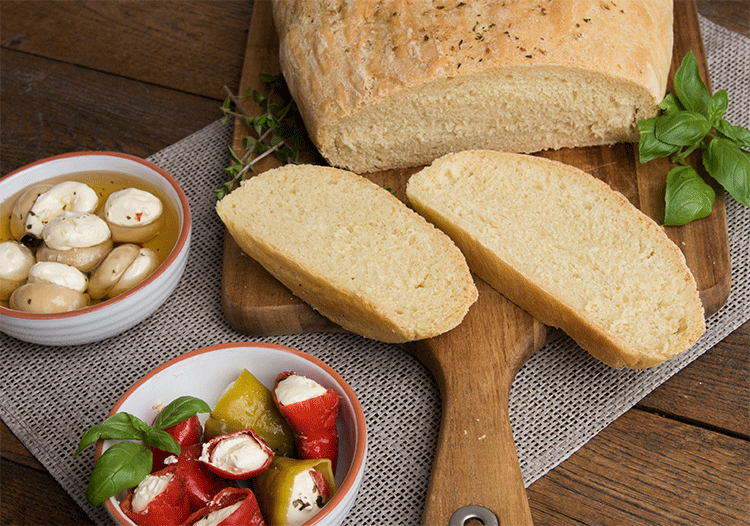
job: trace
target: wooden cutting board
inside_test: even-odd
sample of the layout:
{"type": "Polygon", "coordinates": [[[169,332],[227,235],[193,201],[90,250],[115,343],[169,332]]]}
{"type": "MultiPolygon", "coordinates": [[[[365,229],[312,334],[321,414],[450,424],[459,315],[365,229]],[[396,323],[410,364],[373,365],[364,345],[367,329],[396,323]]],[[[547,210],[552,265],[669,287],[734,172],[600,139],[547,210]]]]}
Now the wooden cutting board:
{"type": "MultiPolygon", "coordinates": [[[[427,366],[439,384],[443,404],[440,434],[423,520],[424,524],[448,524],[452,515],[458,525],[476,517],[488,525],[497,520],[506,526],[532,523],[508,414],[508,396],[515,374],[534,352],[559,333],[541,324],[476,277],[480,297],[459,327],[439,337],[410,344],[406,347],[427,366]]],[[[239,332],[254,336],[342,330],[295,297],[251,258],[243,254],[230,235],[226,233],[221,294],[223,310],[228,323],[239,332]]],[[[609,184],[655,220],[663,214],[665,179],[670,166],[664,159],[641,165],[637,160],[637,148],[629,143],[611,146],[560,150],[539,154],[579,167],[609,184]]],[[[696,279],[707,316],[717,311],[725,302],[730,290],[730,265],[723,191],[717,189],[717,198],[710,216],[682,227],[667,227],[667,234],[681,248],[696,279]]],[[[255,2],[239,92],[244,93],[248,86],[264,90],[258,73],[278,74],[278,39],[273,25],[270,2],[255,2]]],[[[675,2],[675,41],[672,75],[689,49],[694,50],[703,78],[709,78],[695,3],[691,0],[675,2]]],[[[407,178],[419,168],[366,174],[369,179],[392,191],[403,200],[407,178]]],[[[242,152],[241,138],[248,133],[243,122],[236,122],[234,150],[242,152]]],[[[256,173],[281,165],[274,159],[266,159],[256,169],[256,173]]],[[[308,162],[323,162],[310,145],[306,153],[308,162]]],[[[700,170],[698,159],[693,159],[693,165],[700,170]]],[[[252,103],[245,109],[257,111],[252,103]]]]}

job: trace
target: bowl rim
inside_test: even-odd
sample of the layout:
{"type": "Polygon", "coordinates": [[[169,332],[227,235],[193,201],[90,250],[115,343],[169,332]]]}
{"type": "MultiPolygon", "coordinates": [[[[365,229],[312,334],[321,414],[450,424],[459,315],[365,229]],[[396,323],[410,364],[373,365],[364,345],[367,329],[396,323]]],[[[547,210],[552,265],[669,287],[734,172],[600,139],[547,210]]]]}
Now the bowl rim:
{"type": "MultiPolygon", "coordinates": [[[[338,488],[334,496],[319,513],[306,522],[304,526],[313,526],[318,524],[336,508],[343,500],[345,495],[351,490],[364,466],[366,455],[367,432],[363,408],[352,388],[344,378],[330,366],[318,358],[300,350],[279,344],[263,342],[247,341],[216,344],[189,351],[161,364],[136,381],[118,400],[107,415],[108,418],[116,414],[125,401],[142,385],[154,376],[166,369],[187,359],[206,353],[235,348],[259,347],[288,352],[298,356],[322,369],[333,378],[346,395],[353,408],[357,426],[356,445],[353,456],[352,465],[342,483],[338,488]]],[[[124,524],[131,522],[121,511],[119,506],[115,504],[115,497],[111,497],[104,501],[105,506],[111,515],[124,524]]],[[[101,457],[104,441],[99,439],[95,448],[95,459],[101,457]]]]}
{"type": "Polygon", "coordinates": [[[107,151],[81,151],[60,154],[38,160],[16,169],[2,177],[0,181],[4,181],[38,165],[66,158],[96,156],[117,157],[141,164],[156,172],[166,180],[175,191],[178,197],[183,214],[183,224],[176,242],[166,259],[156,270],[143,281],[131,289],[108,300],[79,309],[60,313],[32,313],[14,310],[0,305],[0,315],[27,320],[55,320],[73,317],[100,310],[119,302],[143,289],[162,275],[170,267],[185,248],[190,237],[191,227],[191,213],[189,203],[186,195],[178,183],[167,171],[153,163],[137,156],[119,152],[107,151]]]}

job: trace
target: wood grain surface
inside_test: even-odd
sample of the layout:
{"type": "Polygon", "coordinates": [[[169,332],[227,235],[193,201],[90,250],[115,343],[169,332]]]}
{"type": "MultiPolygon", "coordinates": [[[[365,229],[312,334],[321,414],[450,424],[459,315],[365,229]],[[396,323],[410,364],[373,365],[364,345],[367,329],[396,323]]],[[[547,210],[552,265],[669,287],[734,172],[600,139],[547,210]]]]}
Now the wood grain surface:
{"type": "MultiPolygon", "coordinates": [[[[532,520],[517,456],[508,412],[508,397],[515,374],[529,357],[546,342],[547,328],[475,277],[481,295],[463,322],[447,334],[407,346],[430,370],[439,383],[443,403],[440,433],[423,518],[424,524],[446,524],[457,510],[470,506],[481,506],[481,513],[494,513],[502,524],[531,524],[532,520]],[[479,424],[466,408],[490,407],[479,424]]],[[[299,300],[239,248],[228,234],[225,238],[222,303],[225,315],[232,328],[252,336],[291,333],[313,330],[335,330],[335,326],[299,300]]],[[[664,214],[663,198],[669,163],[665,158],[640,165],[634,145],[620,144],[613,146],[567,149],[539,154],[580,168],[607,182],[655,221],[664,214]]],[[[708,217],[679,228],[667,228],[667,234],[682,250],[695,277],[707,316],[714,313],[723,305],[729,293],[731,280],[723,192],[718,192],[713,211],[708,217]]],[[[257,2],[253,11],[239,93],[244,93],[248,87],[261,89],[259,73],[278,73],[278,39],[273,28],[270,4],[257,2]]],[[[675,39],[672,75],[689,49],[693,49],[704,77],[709,78],[695,4],[685,1],[675,5],[675,39]]],[[[369,179],[405,200],[404,187],[414,169],[364,174],[369,179]]],[[[235,127],[234,150],[243,156],[242,137],[252,133],[240,119],[235,127]]],[[[259,173],[279,163],[270,160],[254,172],[259,173]]],[[[251,103],[244,108],[259,115],[260,109],[251,103]]],[[[698,158],[691,159],[694,167],[701,169],[698,158]]]]}
{"type": "MultiPolygon", "coordinates": [[[[228,235],[225,241],[222,299],[225,316],[230,325],[239,331],[251,335],[286,334],[316,330],[337,330],[334,325],[292,294],[255,262],[244,255],[238,245],[228,235]]],[[[656,221],[664,214],[665,177],[671,166],[667,159],[658,159],[642,165],[637,161],[637,149],[631,144],[618,144],[613,146],[567,149],[543,152],[539,155],[575,166],[599,178],[624,195],[636,206],[656,221]]],[[[666,227],[667,234],[682,250],[695,277],[707,317],[715,312],[726,302],[731,282],[723,192],[718,190],[712,213],[708,217],[681,227],[666,227]]],[[[275,32],[269,3],[261,2],[256,5],[252,15],[239,91],[243,93],[249,88],[266,92],[259,78],[260,73],[278,74],[278,37],[275,32]]],[[[694,50],[702,76],[710,81],[695,3],[683,0],[675,4],[674,26],[675,38],[672,66],[668,91],[672,90],[671,79],[688,50],[694,50]]],[[[393,192],[405,202],[405,189],[409,176],[420,167],[364,174],[368,179],[393,192]]],[[[237,120],[233,148],[240,156],[244,153],[242,138],[252,133],[241,120],[237,120]]],[[[282,164],[274,158],[268,158],[254,169],[258,173],[282,164]]],[[[253,115],[259,115],[261,110],[251,102],[244,104],[244,110],[253,115]]],[[[701,172],[705,173],[698,157],[693,155],[690,163],[701,172]]],[[[308,153],[307,160],[323,162],[315,153],[308,153]]],[[[306,151],[310,152],[314,149],[308,142],[306,151]]]]}
{"type": "MultiPolygon", "coordinates": [[[[2,68],[0,174],[41,158],[66,151],[96,148],[111,149],[145,157],[218,120],[223,84],[238,88],[253,6],[248,0],[196,1],[4,1],[0,2],[0,64],[2,68]]],[[[750,323],[746,323],[639,403],[561,465],[530,486],[527,491],[532,517],[536,525],[593,524],[748,524],[750,484],[749,360],[750,323]]],[[[4,425],[1,426],[0,522],[4,524],[91,524],[90,520],[4,425]]],[[[699,11],[718,23],[749,36],[750,6],[746,1],[698,0],[699,11]]]]}

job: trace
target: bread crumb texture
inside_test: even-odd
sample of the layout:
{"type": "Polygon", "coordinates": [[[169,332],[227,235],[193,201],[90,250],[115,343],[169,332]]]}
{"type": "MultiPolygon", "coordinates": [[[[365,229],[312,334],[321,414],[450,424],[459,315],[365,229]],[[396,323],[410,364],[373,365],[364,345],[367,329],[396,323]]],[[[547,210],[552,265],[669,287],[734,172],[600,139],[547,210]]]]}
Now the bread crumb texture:
{"type": "Polygon", "coordinates": [[[564,147],[589,146],[637,140],[637,120],[654,116],[665,93],[672,53],[673,33],[672,0],[570,0],[436,1],[382,0],[316,1],[274,0],[274,16],[280,39],[280,65],[314,143],[330,164],[360,173],[428,164],[443,154],[474,148],[526,153],[564,147]]]}
{"type": "Polygon", "coordinates": [[[605,183],[576,168],[555,161],[526,155],[477,151],[445,156],[410,179],[406,193],[415,209],[446,229],[465,253],[474,272],[544,323],[562,328],[594,356],[614,366],[649,367],[672,357],[690,347],[705,329],[703,310],[693,277],[680,250],[655,223],[605,183]],[[474,261],[467,254],[480,254],[484,261],[474,261]],[[493,265],[486,258],[497,258],[493,265]]]}
{"type": "Polygon", "coordinates": [[[293,292],[330,319],[347,329],[367,337],[392,342],[410,341],[437,335],[458,325],[478,295],[465,258],[450,238],[403,204],[388,191],[360,176],[334,168],[309,165],[288,165],[252,177],[218,203],[217,212],[240,247],[259,262],[293,292]]]}

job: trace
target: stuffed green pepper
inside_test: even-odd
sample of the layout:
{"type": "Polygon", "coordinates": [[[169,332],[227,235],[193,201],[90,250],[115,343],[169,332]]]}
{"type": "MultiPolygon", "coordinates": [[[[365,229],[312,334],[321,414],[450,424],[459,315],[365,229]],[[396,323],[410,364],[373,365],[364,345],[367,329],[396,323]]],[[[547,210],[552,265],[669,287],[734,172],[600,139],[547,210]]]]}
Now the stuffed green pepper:
{"type": "Polygon", "coordinates": [[[253,487],[262,512],[268,523],[277,526],[298,526],[309,520],[320,511],[337,491],[330,459],[316,459],[302,460],[276,456],[268,468],[254,478],[253,487]]]}
{"type": "Polygon", "coordinates": [[[204,425],[206,438],[211,438],[236,432],[245,429],[252,429],[272,450],[276,455],[287,456],[293,456],[295,445],[294,435],[291,429],[275,405],[271,391],[260,382],[248,371],[244,369],[233,383],[228,386],[214,407],[204,425]]]}

